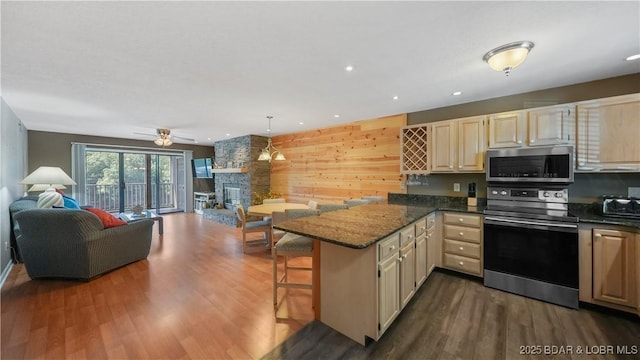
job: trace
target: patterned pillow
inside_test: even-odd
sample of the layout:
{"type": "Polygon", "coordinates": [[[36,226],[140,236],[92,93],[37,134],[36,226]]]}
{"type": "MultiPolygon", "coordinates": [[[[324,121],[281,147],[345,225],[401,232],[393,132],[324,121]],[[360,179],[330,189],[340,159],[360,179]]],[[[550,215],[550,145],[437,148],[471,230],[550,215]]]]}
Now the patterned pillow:
{"type": "Polygon", "coordinates": [[[118,226],[125,225],[128,223],[117,218],[111,214],[100,209],[94,208],[85,208],[84,210],[91,212],[98,216],[102,222],[105,229],[118,226]]]}

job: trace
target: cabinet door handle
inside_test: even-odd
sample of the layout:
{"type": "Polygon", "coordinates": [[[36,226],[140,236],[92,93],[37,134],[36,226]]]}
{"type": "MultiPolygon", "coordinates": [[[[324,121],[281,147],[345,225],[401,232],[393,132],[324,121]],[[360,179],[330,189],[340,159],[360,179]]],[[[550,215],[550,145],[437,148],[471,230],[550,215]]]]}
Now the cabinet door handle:
{"type": "Polygon", "coordinates": [[[451,169],[453,169],[453,166],[451,165],[448,167],[451,169]]]}
{"type": "Polygon", "coordinates": [[[459,165],[458,168],[461,169],[464,167],[461,165],[459,165]]]}
{"type": "Polygon", "coordinates": [[[431,235],[427,235],[426,238],[429,239],[431,238],[431,235]]]}
{"type": "Polygon", "coordinates": [[[423,226],[419,229],[421,229],[421,231],[425,231],[426,229],[427,228],[423,226]]]}
{"type": "Polygon", "coordinates": [[[462,261],[460,261],[459,264],[460,266],[464,266],[464,262],[462,261]]]}
{"type": "Polygon", "coordinates": [[[407,258],[408,254],[405,254],[402,256],[405,260],[407,258]]]}
{"type": "Polygon", "coordinates": [[[522,141],[521,140],[517,140],[517,144],[522,144],[522,141]]]}
{"type": "Polygon", "coordinates": [[[459,222],[463,223],[465,221],[463,220],[465,219],[461,218],[460,217],[459,222]]]}
{"type": "Polygon", "coordinates": [[[460,251],[463,251],[464,249],[461,245],[459,248],[460,251]]]}
{"type": "Polygon", "coordinates": [[[600,238],[598,237],[602,237],[602,234],[598,233],[597,233],[593,236],[600,238]]]}
{"type": "Polygon", "coordinates": [[[462,237],[465,235],[463,234],[465,233],[461,232],[458,234],[462,237]]]}
{"type": "Polygon", "coordinates": [[[397,260],[400,262],[404,261],[403,260],[402,256],[401,258],[400,256],[397,260]]]}
{"type": "Polygon", "coordinates": [[[530,139],[530,143],[535,143],[535,139],[530,139]]]}

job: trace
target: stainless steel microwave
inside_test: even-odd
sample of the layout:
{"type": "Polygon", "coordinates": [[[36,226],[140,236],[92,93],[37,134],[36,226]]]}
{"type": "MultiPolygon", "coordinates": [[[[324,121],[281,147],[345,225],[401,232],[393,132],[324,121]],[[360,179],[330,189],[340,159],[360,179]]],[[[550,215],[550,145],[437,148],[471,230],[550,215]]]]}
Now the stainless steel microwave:
{"type": "Polygon", "coordinates": [[[494,149],[486,151],[486,178],[487,182],[514,183],[522,182],[531,183],[547,183],[566,184],[573,183],[574,179],[574,171],[573,146],[554,146],[552,147],[518,148],[498,149],[494,149]]]}

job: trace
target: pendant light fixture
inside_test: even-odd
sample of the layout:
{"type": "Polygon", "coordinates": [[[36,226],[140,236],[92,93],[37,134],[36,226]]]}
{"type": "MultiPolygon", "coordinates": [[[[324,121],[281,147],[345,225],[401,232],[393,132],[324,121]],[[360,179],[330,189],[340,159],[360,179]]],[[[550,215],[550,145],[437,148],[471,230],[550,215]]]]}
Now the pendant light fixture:
{"type": "MultiPolygon", "coordinates": [[[[271,136],[268,139],[267,147],[263,148],[258,158],[259,161],[267,161],[271,162],[272,160],[281,161],[286,160],[285,156],[277,149],[272,145],[271,136]]],[[[271,134],[271,122],[272,116],[267,116],[269,126],[267,130],[271,134]]]]}
{"type": "Polygon", "coordinates": [[[530,41],[519,41],[500,46],[488,52],[483,56],[483,60],[488,63],[491,68],[497,71],[503,71],[508,77],[512,69],[524,62],[530,50],[534,47],[534,43],[530,41]]]}

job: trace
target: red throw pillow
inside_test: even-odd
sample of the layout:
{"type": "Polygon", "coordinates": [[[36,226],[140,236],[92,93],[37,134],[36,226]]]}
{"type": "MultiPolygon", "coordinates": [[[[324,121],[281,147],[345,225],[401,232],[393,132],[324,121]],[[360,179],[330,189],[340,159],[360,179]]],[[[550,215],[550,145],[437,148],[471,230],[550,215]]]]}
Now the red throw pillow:
{"type": "Polygon", "coordinates": [[[118,226],[125,225],[128,223],[117,218],[111,214],[100,209],[94,208],[84,208],[86,210],[93,213],[98,216],[102,223],[105,229],[118,226]]]}

